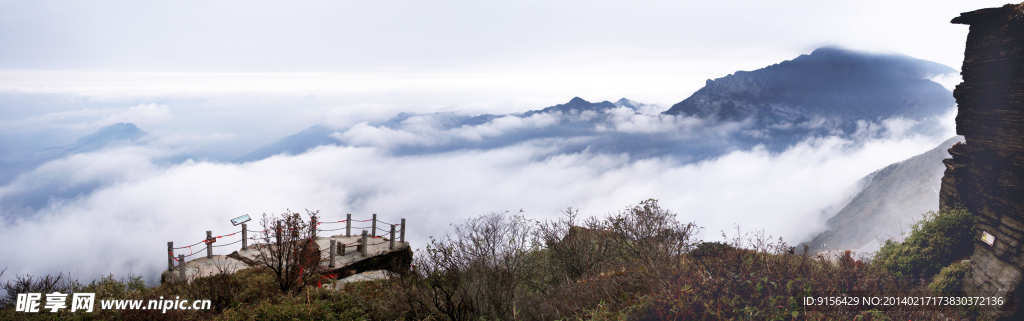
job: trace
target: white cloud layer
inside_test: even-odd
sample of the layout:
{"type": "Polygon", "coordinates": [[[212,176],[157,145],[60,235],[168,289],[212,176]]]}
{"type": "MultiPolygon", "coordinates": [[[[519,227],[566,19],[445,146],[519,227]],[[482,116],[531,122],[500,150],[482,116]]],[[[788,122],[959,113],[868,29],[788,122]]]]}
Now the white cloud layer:
{"type": "Polygon", "coordinates": [[[67,111],[59,111],[47,113],[22,119],[8,120],[0,120],[0,127],[4,134],[8,134],[27,131],[34,131],[61,128],[95,130],[116,123],[134,123],[140,126],[153,125],[171,120],[173,117],[168,106],[152,103],[147,104],[141,104],[121,109],[106,108],[100,109],[89,108],[67,111]]]}
{"type": "Polygon", "coordinates": [[[687,117],[675,115],[666,115],[643,110],[635,111],[629,108],[619,107],[607,111],[609,126],[601,126],[597,127],[597,131],[605,131],[612,130],[624,133],[656,133],[677,132],[681,131],[690,132],[704,124],[704,121],[696,117],[687,117]]]}
{"type": "MultiPolygon", "coordinates": [[[[624,154],[564,151],[573,138],[548,137],[487,150],[466,150],[400,157],[387,152],[388,144],[404,141],[436,142],[449,137],[473,137],[530,126],[550,126],[552,115],[523,119],[501,118],[474,128],[456,128],[449,133],[418,136],[405,131],[386,132],[387,128],[358,124],[341,138],[363,139],[369,147],[324,146],[296,156],[279,156],[243,164],[186,161],[176,165],[161,165],[156,161],[168,153],[152,145],[108,149],[53,161],[0,188],[0,198],[93,185],[91,192],[54,198],[28,216],[6,214],[0,222],[0,245],[0,266],[10,266],[9,275],[28,273],[38,274],[69,270],[85,280],[104,274],[142,274],[152,283],[166,266],[166,241],[185,246],[203,238],[207,229],[219,236],[236,231],[227,220],[243,214],[279,213],[287,208],[320,210],[325,220],[341,220],[346,212],[363,219],[376,212],[384,222],[408,218],[408,237],[415,248],[422,248],[429,236],[441,236],[452,223],[488,212],[521,209],[536,219],[555,218],[567,205],[581,209],[583,214],[600,216],[648,198],[660,199],[663,206],[679,214],[679,220],[692,221],[705,228],[704,238],[717,239],[720,230],[730,231],[734,223],[749,229],[761,229],[795,244],[824,226],[820,210],[843,200],[850,186],[866,174],[934,147],[946,137],[913,135],[903,132],[904,122],[891,120],[874,126],[880,134],[856,142],[833,137],[809,139],[777,154],[761,148],[737,151],[699,163],[685,163],[671,156],[639,158],[624,154]]],[[[614,124],[658,127],[657,122],[684,122],[651,115],[631,115],[614,124]]],[[[421,132],[436,129],[426,118],[409,122],[422,125],[421,132]]],[[[234,246],[215,249],[217,254],[228,254],[234,246]]]]}

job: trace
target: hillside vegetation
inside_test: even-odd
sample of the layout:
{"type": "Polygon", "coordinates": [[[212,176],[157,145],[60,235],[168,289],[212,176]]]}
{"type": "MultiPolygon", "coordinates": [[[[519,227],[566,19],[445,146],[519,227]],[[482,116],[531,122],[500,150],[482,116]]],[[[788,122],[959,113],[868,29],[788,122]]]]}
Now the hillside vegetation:
{"type": "Polygon", "coordinates": [[[391,279],[346,285],[342,290],[329,290],[318,286],[334,281],[329,274],[310,277],[300,291],[282,291],[268,269],[253,269],[201,278],[189,284],[174,283],[146,289],[137,276],[119,280],[109,277],[86,285],[62,279],[19,276],[4,286],[9,295],[1,301],[0,319],[143,320],[632,320],[720,320],[724,319],[791,320],[824,319],[859,320],[980,318],[979,312],[952,308],[923,310],[918,309],[860,310],[855,307],[818,311],[800,304],[800,295],[854,291],[951,293],[959,290],[970,262],[957,262],[967,254],[973,233],[973,216],[960,209],[928,214],[903,243],[887,242],[876,259],[814,256],[763,234],[737,231],[720,242],[702,242],[693,238],[700,227],[676,221],[674,214],[658,206],[657,200],[648,200],[602,218],[580,218],[577,211],[569,208],[561,220],[537,222],[516,213],[492,213],[454,225],[451,234],[432,239],[426,249],[417,251],[412,268],[391,279]],[[213,300],[213,309],[206,311],[105,311],[72,314],[65,310],[55,314],[13,312],[13,292],[97,292],[97,299],[172,297],[213,300]]]}

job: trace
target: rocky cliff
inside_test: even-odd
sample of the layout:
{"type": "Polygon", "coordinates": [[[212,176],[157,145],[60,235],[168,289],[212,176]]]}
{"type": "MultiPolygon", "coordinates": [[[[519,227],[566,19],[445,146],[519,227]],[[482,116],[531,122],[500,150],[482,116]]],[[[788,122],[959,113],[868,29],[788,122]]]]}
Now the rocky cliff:
{"type": "MultiPolygon", "coordinates": [[[[975,243],[970,280],[965,283],[965,290],[983,292],[983,295],[1003,295],[1008,291],[1021,292],[1022,267],[1024,267],[1024,186],[1024,3],[963,13],[951,23],[970,25],[962,71],[963,81],[953,92],[958,105],[957,134],[965,136],[966,143],[955,144],[949,151],[953,158],[942,161],[946,166],[940,193],[940,207],[964,207],[978,217],[977,228],[981,231],[975,243]]],[[[1018,301],[1024,297],[1017,294],[1018,301]]]]}

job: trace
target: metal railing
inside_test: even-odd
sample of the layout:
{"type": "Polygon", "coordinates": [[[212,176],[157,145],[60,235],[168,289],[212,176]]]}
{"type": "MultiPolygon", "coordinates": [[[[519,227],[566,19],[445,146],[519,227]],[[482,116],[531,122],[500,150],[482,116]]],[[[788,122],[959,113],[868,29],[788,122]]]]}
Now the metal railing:
{"type": "MultiPolygon", "coordinates": [[[[368,245],[380,245],[386,242],[390,242],[389,249],[395,249],[395,236],[397,228],[399,242],[405,242],[406,218],[401,218],[400,224],[392,224],[377,220],[377,214],[373,214],[372,218],[368,220],[352,220],[352,215],[348,213],[345,220],[328,222],[320,221],[318,217],[314,216],[311,222],[311,226],[315,226],[317,232],[339,231],[343,228],[331,229],[320,229],[321,224],[334,224],[345,223],[345,237],[351,237],[352,229],[362,230],[361,237],[354,242],[343,244],[338,244],[335,239],[331,239],[329,249],[321,249],[321,254],[325,251],[329,251],[329,267],[334,267],[335,257],[339,253],[343,256],[347,255],[346,247],[355,245],[357,250],[352,253],[358,252],[363,256],[368,256],[368,245]],[[378,239],[377,229],[391,234],[383,243],[369,244],[371,239],[378,239]],[[351,222],[371,222],[371,226],[365,227],[353,227],[351,222]],[[376,227],[378,222],[383,223],[390,226],[390,231],[376,227]]],[[[207,258],[213,258],[213,248],[231,245],[241,242],[241,250],[247,250],[249,246],[248,240],[257,241],[256,237],[248,237],[248,232],[263,233],[268,233],[270,230],[256,231],[249,231],[246,224],[242,222],[240,231],[220,236],[213,236],[211,231],[206,231],[206,238],[196,243],[180,247],[174,247],[173,241],[167,243],[168,247],[168,271],[173,271],[177,268],[174,263],[178,262],[177,269],[183,273],[184,269],[180,268],[185,262],[185,258],[201,253],[192,247],[205,246],[207,258]],[[219,239],[233,236],[241,233],[241,239],[230,243],[219,245],[213,245],[219,239]],[[179,253],[176,259],[174,251],[180,249],[189,249],[189,255],[179,253]]]]}

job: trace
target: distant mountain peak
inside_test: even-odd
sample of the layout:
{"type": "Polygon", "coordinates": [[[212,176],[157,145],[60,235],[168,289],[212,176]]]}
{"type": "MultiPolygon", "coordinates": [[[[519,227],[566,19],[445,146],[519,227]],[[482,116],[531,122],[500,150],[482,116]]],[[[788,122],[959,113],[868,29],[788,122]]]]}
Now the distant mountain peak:
{"type": "Polygon", "coordinates": [[[134,142],[149,134],[139,129],[134,123],[117,123],[103,127],[93,134],[81,137],[72,144],[64,148],[69,152],[84,152],[98,150],[104,147],[121,142],[134,142]]]}
{"type": "Polygon", "coordinates": [[[630,100],[626,98],[622,98],[613,103],[613,104],[618,107],[628,108],[632,110],[636,111],[640,110],[642,106],[647,106],[645,104],[630,100]]]}
{"type": "Polygon", "coordinates": [[[853,51],[839,47],[835,46],[825,46],[816,49],[812,51],[810,55],[813,56],[829,55],[830,54],[834,55],[839,53],[840,55],[852,53],[853,51]]]}
{"type": "Polygon", "coordinates": [[[557,107],[561,106],[561,108],[557,108],[558,110],[567,111],[573,109],[581,110],[594,109],[595,104],[583,99],[579,97],[574,97],[568,102],[564,104],[553,106],[557,107]]]}
{"type": "Polygon", "coordinates": [[[523,116],[528,116],[539,113],[546,113],[559,111],[563,113],[569,113],[574,110],[577,112],[602,110],[616,108],[616,105],[608,101],[604,101],[596,103],[592,103],[579,97],[574,97],[569,102],[545,108],[541,110],[535,110],[524,113],[523,116]]]}
{"type": "Polygon", "coordinates": [[[567,104],[589,104],[590,102],[583,99],[577,96],[577,97],[572,98],[567,104]]]}
{"type": "Polygon", "coordinates": [[[134,123],[116,123],[101,128],[94,133],[80,138],[76,140],[76,144],[79,143],[98,140],[104,140],[108,141],[117,140],[136,140],[141,137],[147,135],[147,133],[138,128],[134,123]]]}
{"type": "Polygon", "coordinates": [[[47,162],[73,154],[97,151],[112,146],[136,144],[140,139],[149,134],[139,129],[134,123],[117,123],[103,127],[91,134],[81,137],[71,144],[67,145],[42,149],[13,162],[4,164],[0,168],[0,184],[7,182],[20,172],[27,171],[47,162]]]}
{"type": "Polygon", "coordinates": [[[833,47],[823,47],[792,59],[752,71],[738,71],[727,76],[707,81],[705,86],[686,99],[672,106],[665,114],[694,116],[732,121],[737,121],[752,118],[761,125],[766,126],[804,121],[817,118],[833,119],[839,122],[862,120],[873,120],[898,116],[917,119],[941,114],[955,103],[950,92],[927,78],[957,71],[947,66],[899,54],[875,54],[833,47]]]}

